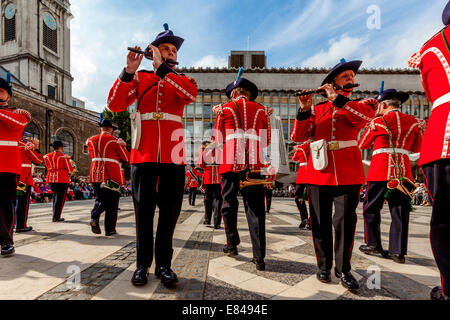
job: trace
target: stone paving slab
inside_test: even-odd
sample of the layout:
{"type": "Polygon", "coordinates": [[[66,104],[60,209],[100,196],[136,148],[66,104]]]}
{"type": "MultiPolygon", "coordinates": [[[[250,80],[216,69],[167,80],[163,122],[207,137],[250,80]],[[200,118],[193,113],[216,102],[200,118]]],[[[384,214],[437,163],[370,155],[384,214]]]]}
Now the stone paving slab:
{"type": "MultiPolygon", "coordinates": [[[[344,289],[334,275],[331,285],[320,283],[316,278],[316,260],[310,231],[298,229],[300,218],[293,198],[274,198],[272,208],[266,219],[267,254],[265,271],[257,271],[251,261],[252,251],[248,228],[242,203],[239,208],[238,227],[241,238],[238,257],[227,257],[221,252],[226,239],[223,228],[216,230],[203,224],[203,202],[198,200],[196,206],[188,206],[186,196],[174,235],[174,250],[172,266],[180,281],[172,288],[165,288],[154,275],[154,264],[150,269],[149,283],[142,287],[134,287],[130,281],[135,265],[135,231],[133,206],[131,198],[121,199],[118,226],[119,235],[112,237],[92,234],[89,227],[90,211],[93,205],[93,201],[80,201],[68,203],[62,213],[68,223],[51,223],[51,204],[31,205],[29,222],[36,230],[25,234],[15,234],[16,255],[10,258],[0,258],[0,299],[83,300],[101,300],[110,299],[133,300],[145,299],[162,300],[203,300],[243,300],[289,299],[328,300],[395,300],[428,299],[430,288],[439,283],[439,273],[434,262],[428,238],[431,207],[418,207],[411,213],[409,247],[406,264],[401,265],[390,260],[365,255],[357,249],[363,242],[363,227],[362,204],[357,208],[358,222],[352,258],[353,273],[361,287],[356,294],[344,289]],[[74,265],[80,268],[81,289],[68,288],[68,267],[74,265]],[[380,269],[381,287],[373,289],[368,288],[372,273],[367,271],[372,267],[380,269]]],[[[390,216],[385,207],[382,212],[382,243],[387,247],[390,221],[390,216]]],[[[155,213],[155,223],[159,214],[155,213]]]]}

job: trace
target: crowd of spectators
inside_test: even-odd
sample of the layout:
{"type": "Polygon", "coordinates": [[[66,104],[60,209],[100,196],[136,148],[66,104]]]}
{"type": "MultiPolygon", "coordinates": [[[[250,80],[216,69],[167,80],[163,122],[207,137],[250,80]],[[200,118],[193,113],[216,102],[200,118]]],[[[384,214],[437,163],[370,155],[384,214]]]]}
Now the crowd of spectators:
{"type": "MultiPolygon", "coordinates": [[[[68,187],[66,201],[81,200],[94,199],[94,190],[93,185],[88,182],[88,178],[86,177],[71,176],[71,182],[68,187]]],[[[33,176],[33,185],[31,188],[31,203],[46,203],[52,201],[53,192],[52,192],[49,184],[45,180],[45,176],[41,174],[37,174],[33,176]]],[[[131,195],[131,183],[128,181],[125,185],[121,187],[121,194],[123,197],[127,197],[131,195]]]]}

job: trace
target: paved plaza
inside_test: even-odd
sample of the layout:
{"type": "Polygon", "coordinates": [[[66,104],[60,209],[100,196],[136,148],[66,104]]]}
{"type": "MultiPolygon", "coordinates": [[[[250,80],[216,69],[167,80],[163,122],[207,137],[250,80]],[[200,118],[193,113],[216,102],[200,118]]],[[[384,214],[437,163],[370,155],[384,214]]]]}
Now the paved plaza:
{"type": "MultiPolygon", "coordinates": [[[[135,230],[133,204],[130,198],[121,198],[117,234],[111,237],[104,237],[103,215],[101,222],[103,235],[92,234],[89,222],[93,201],[78,201],[66,203],[62,216],[67,220],[62,223],[51,223],[51,204],[32,204],[29,215],[29,225],[33,226],[33,231],[23,234],[14,234],[16,254],[8,258],[0,258],[0,299],[73,300],[139,300],[143,299],[162,300],[184,299],[195,300],[265,300],[269,299],[352,300],[360,299],[383,300],[428,300],[430,289],[440,283],[439,273],[433,258],[429,240],[430,207],[415,207],[410,219],[409,251],[405,264],[398,264],[390,260],[362,254],[357,248],[363,243],[363,231],[362,204],[358,208],[358,221],[352,259],[353,274],[359,281],[361,287],[356,295],[342,287],[334,276],[331,284],[323,284],[316,279],[316,261],[310,231],[298,229],[299,215],[293,198],[274,198],[271,211],[267,216],[267,254],[265,271],[257,271],[250,261],[252,257],[251,243],[242,201],[239,208],[239,229],[241,240],[238,257],[225,257],[221,250],[225,242],[224,226],[219,230],[203,225],[203,199],[198,199],[195,207],[190,206],[185,198],[174,236],[174,250],[172,267],[179,277],[179,284],[172,289],[165,288],[153,274],[154,264],[150,270],[149,283],[142,287],[134,287],[130,282],[135,266],[135,230]]],[[[385,208],[382,215],[382,238],[386,249],[390,220],[389,212],[385,208]]]]}

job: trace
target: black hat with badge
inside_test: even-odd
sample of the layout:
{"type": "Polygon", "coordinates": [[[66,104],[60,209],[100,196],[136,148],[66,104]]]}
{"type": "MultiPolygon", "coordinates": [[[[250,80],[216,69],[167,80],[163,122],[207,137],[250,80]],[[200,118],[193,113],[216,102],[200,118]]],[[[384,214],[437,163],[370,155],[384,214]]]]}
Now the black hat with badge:
{"type": "Polygon", "coordinates": [[[101,119],[100,123],[99,121],[99,126],[102,127],[106,127],[114,129],[112,130],[117,130],[117,126],[113,125],[112,121],[108,119],[101,119]]]}
{"type": "Polygon", "coordinates": [[[60,147],[64,147],[64,145],[62,141],[56,140],[51,144],[49,145],[52,146],[54,149],[55,150],[59,149],[60,147]]]}
{"type": "Polygon", "coordinates": [[[229,84],[226,88],[226,93],[227,97],[231,99],[231,94],[233,90],[239,87],[247,90],[251,93],[250,101],[252,101],[256,99],[258,95],[258,89],[256,85],[252,82],[247,79],[241,77],[244,71],[243,67],[239,68],[239,69],[237,77],[235,81],[229,84]]]}
{"type": "Polygon", "coordinates": [[[386,100],[397,99],[403,104],[405,102],[409,99],[409,94],[404,92],[400,92],[395,89],[387,89],[382,92],[381,92],[377,98],[378,101],[381,102],[386,100]]]}
{"type": "Polygon", "coordinates": [[[336,77],[336,76],[345,71],[350,70],[354,71],[355,75],[357,73],[362,63],[362,61],[360,60],[348,61],[348,63],[345,59],[341,59],[339,63],[333,67],[322,83],[322,85],[329,83],[332,83],[336,77]]]}
{"type": "Polygon", "coordinates": [[[163,26],[165,30],[163,32],[159,33],[155,39],[151,44],[152,45],[156,47],[161,44],[164,43],[170,43],[172,44],[179,50],[184,41],[184,39],[180,37],[174,35],[172,31],[168,29],[170,28],[166,22],[163,26]]]}

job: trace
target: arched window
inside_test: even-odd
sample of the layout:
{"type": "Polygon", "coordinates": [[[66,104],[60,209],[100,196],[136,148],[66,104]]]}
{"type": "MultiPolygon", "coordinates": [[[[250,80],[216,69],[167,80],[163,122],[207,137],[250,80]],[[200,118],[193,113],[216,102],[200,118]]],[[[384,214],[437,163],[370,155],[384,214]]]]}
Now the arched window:
{"type": "Polygon", "coordinates": [[[32,120],[27,126],[24,131],[24,135],[38,139],[40,139],[40,132],[38,127],[32,120]]]}
{"type": "Polygon", "coordinates": [[[74,157],[74,139],[72,135],[67,131],[66,130],[63,130],[59,131],[56,137],[56,140],[62,141],[64,145],[64,153],[69,155],[72,157],[74,157]]]}
{"type": "Polygon", "coordinates": [[[15,40],[15,33],[16,35],[15,28],[15,15],[16,11],[15,7],[13,3],[9,3],[6,7],[4,13],[4,42],[15,40]]]}
{"type": "Polygon", "coordinates": [[[57,27],[56,20],[50,13],[46,12],[43,15],[43,22],[44,20],[43,29],[43,45],[48,48],[57,53],[57,27]]]}

